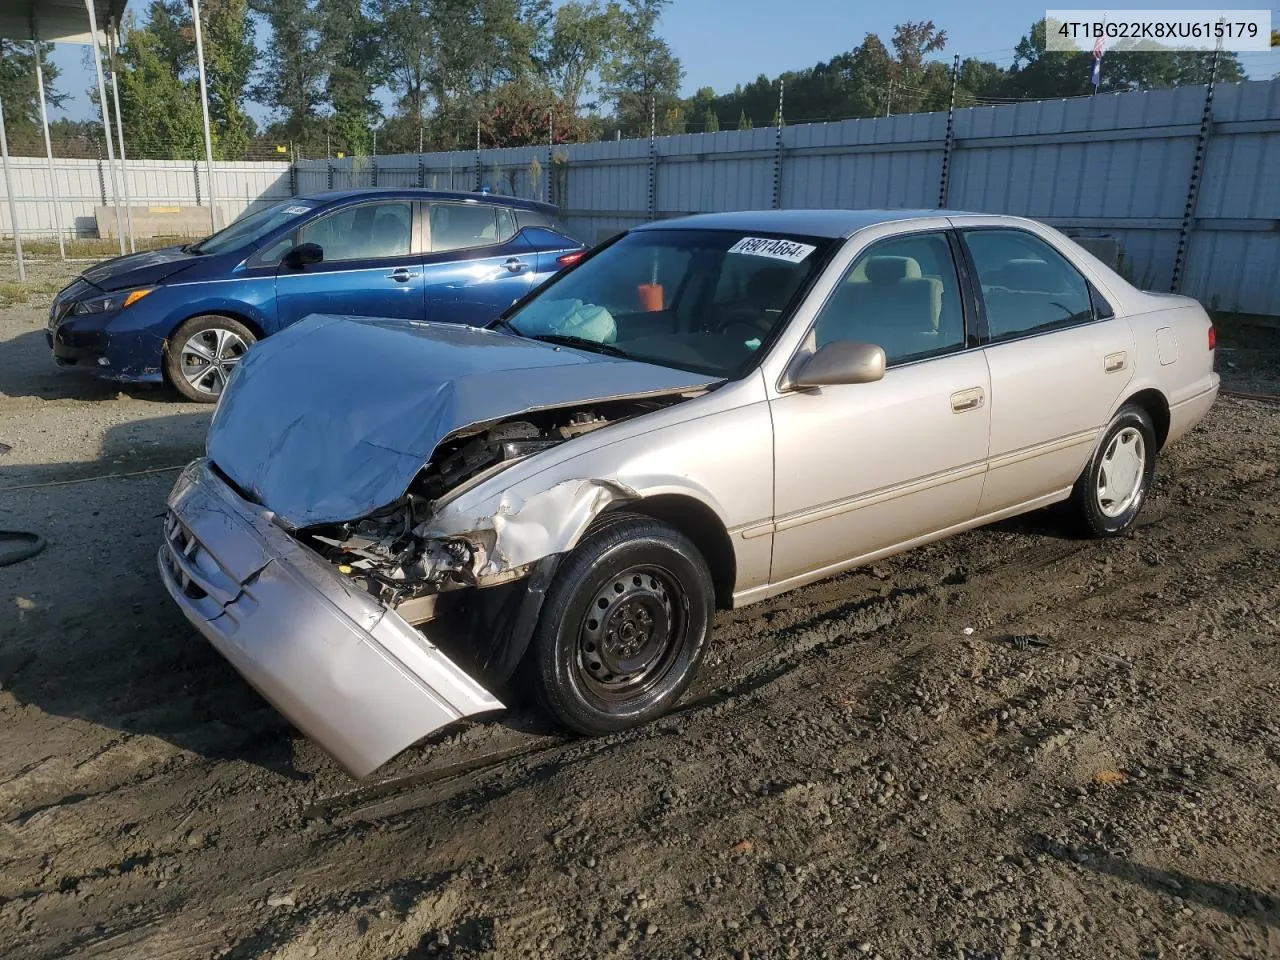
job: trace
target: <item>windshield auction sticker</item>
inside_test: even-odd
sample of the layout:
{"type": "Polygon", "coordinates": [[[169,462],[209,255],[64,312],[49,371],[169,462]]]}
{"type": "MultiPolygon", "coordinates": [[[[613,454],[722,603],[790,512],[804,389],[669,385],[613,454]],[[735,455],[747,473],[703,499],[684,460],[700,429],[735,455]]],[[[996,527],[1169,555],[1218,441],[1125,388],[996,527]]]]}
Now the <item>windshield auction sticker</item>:
{"type": "Polygon", "coordinates": [[[745,237],[737,242],[726,251],[731,254],[742,254],[767,257],[797,263],[802,261],[815,250],[814,246],[788,240],[745,237]]]}

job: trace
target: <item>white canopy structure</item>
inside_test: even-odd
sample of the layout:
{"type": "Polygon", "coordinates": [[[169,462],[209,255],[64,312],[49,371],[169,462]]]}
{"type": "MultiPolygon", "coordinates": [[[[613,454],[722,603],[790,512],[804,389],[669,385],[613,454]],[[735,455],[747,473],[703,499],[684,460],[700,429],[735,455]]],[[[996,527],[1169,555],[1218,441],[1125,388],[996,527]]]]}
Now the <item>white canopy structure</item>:
{"type": "MultiPolygon", "coordinates": [[[[0,39],[80,44],[88,44],[93,51],[98,95],[112,180],[117,231],[122,255],[126,252],[126,234],[130,250],[135,248],[119,101],[116,54],[119,44],[119,26],[128,0],[5,0],[0,6],[0,39]],[[104,47],[108,51],[113,99],[108,101],[102,54],[104,47]],[[115,104],[115,135],[113,139],[109,104],[115,104]],[[119,162],[117,183],[117,143],[119,162]],[[124,208],[120,205],[123,188],[124,208]]],[[[212,153],[199,6],[199,0],[186,0],[192,10],[203,113],[205,146],[210,188],[212,227],[217,228],[213,191],[212,153]]],[[[35,68],[44,138],[49,165],[50,198],[60,250],[65,260],[64,238],[61,225],[41,63],[37,55],[35,68]]],[[[0,148],[20,279],[25,281],[25,269],[4,126],[4,105],[0,101],[0,148]]]]}

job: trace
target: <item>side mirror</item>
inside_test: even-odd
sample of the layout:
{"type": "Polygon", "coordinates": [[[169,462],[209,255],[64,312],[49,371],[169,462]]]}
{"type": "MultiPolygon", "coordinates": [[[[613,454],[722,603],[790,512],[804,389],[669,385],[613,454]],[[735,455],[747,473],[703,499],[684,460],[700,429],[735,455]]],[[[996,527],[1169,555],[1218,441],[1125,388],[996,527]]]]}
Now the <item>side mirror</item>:
{"type": "Polygon", "coordinates": [[[323,250],[320,245],[312,242],[305,242],[295,246],[285,253],[281,261],[282,265],[291,269],[299,269],[305,265],[323,262],[323,250]]]}
{"type": "Polygon", "coordinates": [[[793,386],[799,388],[864,383],[878,381],[884,377],[886,366],[886,355],[882,347],[871,343],[848,341],[833,341],[822,346],[803,363],[793,380],[793,386]]]}

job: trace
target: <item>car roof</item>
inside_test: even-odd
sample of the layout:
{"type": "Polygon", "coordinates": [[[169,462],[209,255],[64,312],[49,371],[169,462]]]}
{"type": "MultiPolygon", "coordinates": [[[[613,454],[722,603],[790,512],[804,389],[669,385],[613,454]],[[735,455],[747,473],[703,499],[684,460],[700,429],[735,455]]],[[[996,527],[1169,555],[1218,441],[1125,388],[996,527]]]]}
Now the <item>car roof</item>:
{"type": "Polygon", "coordinates": [[[852,209],[792,209],[788,210],[764,210],[701,214],[644,224],[636,229],[718,229],[740,231],[751,230],[832,238],[845,238],[862,229],[876,224],[916,219],[972,215],[961,211],[933,209],[884,209],[874,210],[852,209]]]}
{"type": "Polygon", "coordinates": [[[434,190],[419,188],[401,188],[387,187],[324,191],[300,196],[293,199],[330,203],[343,200],[371,197],[386,198],[406,198],[424,200],[432,199],[489,203],[543,212],[555,216],[558,211],[554,205],[516,197],[490,193],[434,190]]]}

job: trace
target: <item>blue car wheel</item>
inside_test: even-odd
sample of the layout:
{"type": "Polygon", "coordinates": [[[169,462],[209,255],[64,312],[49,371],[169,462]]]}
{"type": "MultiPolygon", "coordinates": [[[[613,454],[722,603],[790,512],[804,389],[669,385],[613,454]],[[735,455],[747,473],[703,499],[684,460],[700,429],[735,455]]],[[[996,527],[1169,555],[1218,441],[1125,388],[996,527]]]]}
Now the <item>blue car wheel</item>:
{"type": "Polygon", "coordinates": [[[168,381],[185,397],[195,402],[214,403],[219,398],[233,369],[256,341],[254,334],[241,323],[228,317],[216,315],[200,315],[185,321],[168,340],[165,350],[165,370],[168,381]]]}

